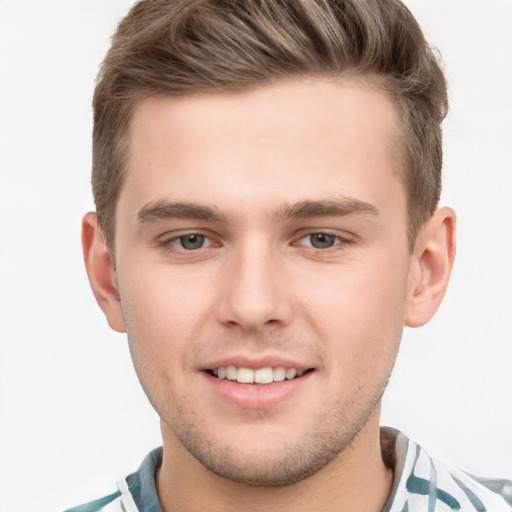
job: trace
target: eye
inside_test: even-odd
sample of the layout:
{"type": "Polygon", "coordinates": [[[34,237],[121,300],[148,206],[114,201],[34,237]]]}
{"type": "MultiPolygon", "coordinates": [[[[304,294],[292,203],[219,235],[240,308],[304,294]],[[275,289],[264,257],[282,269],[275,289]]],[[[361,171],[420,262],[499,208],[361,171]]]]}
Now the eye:
{"type": "Polygon", "coordinates": [[[327,250],[335,247],[342,244],[345,240],[339,236],[324,232],[314,232],[300,238],[295,244],[315,249],[322,250],[327,250]]]}
{"type": "Polygon", "coordinates": [[[195,233],[192,233],[181,236],[176,240],[182,248],[189,251],[196,250],[201,248],[205,245],[206,237],[203,235],[195,233]]]}
{"type": "Polygon", "coordinates": [[[348,237],[323,231],[315,231],[313,232],[305,233],[291,245],[301,246],[311,251],[318,251],[327,253],[331,253],[334,251],[343,251],[355,243],[353,236],[348,237]]]}
{"type": "Polygon", "coordinates": [[[184,232],[171,236],[168,233],[165,237],[158,240],[158,246],[166,252],[172,253],[176,255],[188,253],[202,249],[217,247],[221,245],[207,235],[200,232],[184,232]]]}
{"type": "Polygon", "coordinates": [[[309,245],[314,248],[319,249],[327,249],[332,247],[339,241],[339,237],[326,233],[313,233],[304,238],[309,240],[309,245]]]}

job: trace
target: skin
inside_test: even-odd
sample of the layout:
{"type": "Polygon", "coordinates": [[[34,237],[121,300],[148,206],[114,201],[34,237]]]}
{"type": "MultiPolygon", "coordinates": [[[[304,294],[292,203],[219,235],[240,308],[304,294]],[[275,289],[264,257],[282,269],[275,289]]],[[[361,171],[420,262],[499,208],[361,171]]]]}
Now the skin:
{"type": "Polygon", "coordinates": [[[156,97],[143,100],[132,118],[129,166],[116,210],[115,271],[94,214],[86,214],[83,225],[84,254],[92,287],[112,329],[127,332],[135,369],[149,399],[160,415],[165,456],[156,482],[163,510],[240,510],[259,510],[263,505],[278,510],[381,510],[389,492],[393,472],[382,461],[379,439],[380,400],[395,360],[404,325],[419,326],[431,319],[444,295],[453,260],[455,215],[449,208],[439,209],[421,231],[412,254],[408,249],[406,199],[399,177],[400,163],[391,149],[398,130],[395,108],[389,96],[361,82],[320,79],[295,81],[237,94],[210,94],[171,98],[156,97]],[[309,371],[285,398],[271,405],[225,400],[205,372],[221,361],[242,360],[257,364],[264,358],[283,359],[309,371]]]}

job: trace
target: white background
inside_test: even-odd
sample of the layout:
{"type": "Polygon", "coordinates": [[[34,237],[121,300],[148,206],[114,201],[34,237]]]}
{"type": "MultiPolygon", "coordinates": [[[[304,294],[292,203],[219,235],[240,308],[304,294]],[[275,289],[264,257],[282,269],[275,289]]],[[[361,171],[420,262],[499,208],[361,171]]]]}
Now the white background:
{"type": "MultiPolygon", "coordinates": [[[[133,372],[124,335],[111,333],[90,291],[83,267],[79,237],[81,215],[94,207],[89,189],[91,113],[90,105],[95,75],[118,19],[128,10],[131,0],[0,0],[0,508],[1,512],[56,511],[113,492],[116,479],[136,469],[147,451],[160,444],[158,418],[146,401],[133,372]]],[[[455,208],[459,216],[459,248],[453,279],[443,306],[429,326],[405,333],[401,354],[384,403],[383,423],[399,427],[438,456],[477,474],[512,477],[512,4],[511,0],[412,0],[408,2],[428,36],[443,54],[450,86],[451,111],[445,126],[445,188],[442,202],[455,208]]]]}

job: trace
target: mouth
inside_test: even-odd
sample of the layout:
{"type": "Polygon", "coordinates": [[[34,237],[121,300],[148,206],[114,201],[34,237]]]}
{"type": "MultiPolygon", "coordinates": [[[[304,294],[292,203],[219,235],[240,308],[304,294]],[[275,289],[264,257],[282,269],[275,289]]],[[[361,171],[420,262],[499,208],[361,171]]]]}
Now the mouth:
{"type": "Polygon", "coordinates": [[[312,368],[307,369],[299,368],[288,368],[281,366],[256,368],[256,369],[240,366],[228,365],[206,370],[206,373],[218,379],[223,379],[243,384],[249,384],[260,385],[271,384],[275,382],[281,382],[300,378],[306,374],[312,372],[312,368]]]}

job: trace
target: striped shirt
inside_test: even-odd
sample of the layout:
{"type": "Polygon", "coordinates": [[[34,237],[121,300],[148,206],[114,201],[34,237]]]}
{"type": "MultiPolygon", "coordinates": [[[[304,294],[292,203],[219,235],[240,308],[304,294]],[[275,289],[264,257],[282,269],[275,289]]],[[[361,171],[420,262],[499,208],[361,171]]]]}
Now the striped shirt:
{"type": "MultiPolygon", "coordinates": [[[[490,480],[471,476],[454,467],[447,465],[433,458],[421,447],[396,430],[383,426],[381,433],[383,452],[386,461],[394,470],[393,486],[382,512],[512,512],[512,480],[490,480]]],[[[70,509],[65,512],[162,512],[158,499],[155,482],[155,474],[162,461],[162,447],[152,451],[145,459],[137,472],[131,474],[117,483],[118,491],[101,499],[70,509]]]]}

